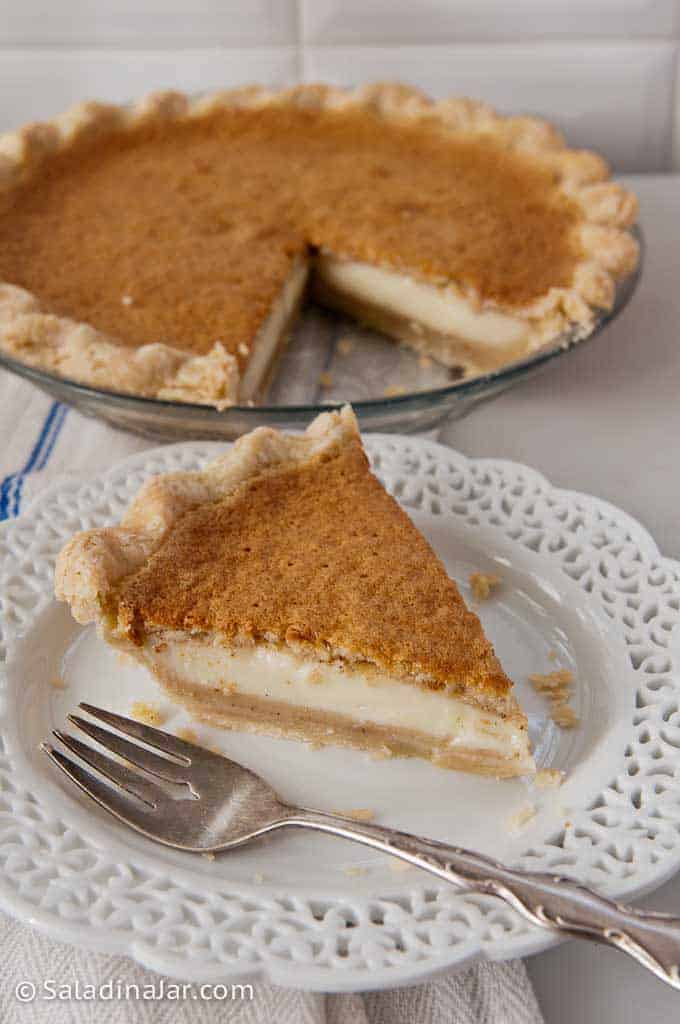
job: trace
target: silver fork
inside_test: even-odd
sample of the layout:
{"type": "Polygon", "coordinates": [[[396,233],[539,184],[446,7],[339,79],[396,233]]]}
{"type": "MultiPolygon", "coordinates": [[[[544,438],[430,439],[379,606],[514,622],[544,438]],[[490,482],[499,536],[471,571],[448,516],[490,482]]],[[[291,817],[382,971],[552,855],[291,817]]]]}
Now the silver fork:
{"type": "Polygon", "coordinates": [[[558,875],[510,869],[480,854],[397,830],[285,803],[261,777],[230,759],[152,727],[82,702],[79,708],[117,732],[77,715],[68,715],[69,722],[100,746],[117,757],[113,758],[68,733],[55,729],[54,736],[93,772],[45,742],[40,747],[81,790],[118,819],[149,838],[175,848],[192,852],[215,853],[235,848],[265,834],[283,828],[306,828],[354,841],[400,858],[460,888],[499,897],[533,924],[565,936],[585,938],[613,946],[633,957],[665,982],[680,990],[680,919],[628,907],[606,899],[583,886],[558,875]]]}

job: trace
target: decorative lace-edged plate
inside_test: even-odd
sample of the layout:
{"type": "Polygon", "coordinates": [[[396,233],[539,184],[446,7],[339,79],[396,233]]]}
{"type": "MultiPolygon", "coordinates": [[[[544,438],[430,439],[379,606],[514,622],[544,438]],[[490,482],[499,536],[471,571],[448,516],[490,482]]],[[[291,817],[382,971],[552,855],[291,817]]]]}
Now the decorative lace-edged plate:
{"type": "MultiPolygon", "coordinates": [[[[443,771],[414,760],[374,761],[364,754],[195,727],[199,738],[262,770],[288,798],[330,809],[370,807],[379,821],[477,848],[514,864],[568,874],[612,895],[630,897],[659,885],[680,866],[680,564],[663,559],[645,529],[618,509],[591,497],[556,489],[532,469],[503,461],[470,459],[429,441],[369,435],[366,446],[379,477],[412,515],[463,588],[473,570],[496,572],[504,581],[497,595],[477,609],[529,713],[539,762],[567,772],[562,788],[538,791],[524,780],[500,782],[443,771]],[[573,670],[579,728],[565,733],[551,725],[544,701],[525,683],[529,672],[550,672],[559,666],[573,670]],[[536,814],[516,831],[510,821],[527,805],[536,814]]],[[[396,871],[388,859],[341,842],[303,834],[279,837],[210,861],[165,850],[125,830],[61,781],[36,746],[82,698],[129,713],[133,698],[162,705],[169,730],[190,724],[184,713],[165,704],[141,669],[123,664],[52,599],[52,572],[57,551],[75,530],[115,522],[144,479],[155,473],[197,468],[221,446],[207,443],[170,446],[134,456],[97,478],[57,483],[0,533],[0,650],[8,657],[0,691],[0,906],[60,940],[128,955],[158,971],[194,981],[240,980],[262,974],[281,984],[327,991],[358,990],[407,984],[483,956],[497,959],[528,954],[550,944],[551,936],[529,926],[497,900],[457,892],[416,871],[396,871]]]]}

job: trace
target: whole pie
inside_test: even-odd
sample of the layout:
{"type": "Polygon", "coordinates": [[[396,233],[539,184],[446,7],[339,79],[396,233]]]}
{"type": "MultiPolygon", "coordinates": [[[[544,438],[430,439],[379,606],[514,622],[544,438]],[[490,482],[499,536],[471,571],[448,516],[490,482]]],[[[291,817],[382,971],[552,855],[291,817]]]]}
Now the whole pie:
{"type": "Polygon", "coordinates": [[[547,123],[528,117],[501,117],[484,104],[458,98],[435,102],[405,85],[379,84],[350,91],[310,84],[277,92],[255,87],[191,98],[175,93],[157,94],[129,107],[86,103],[47,123],[30,125],[0,140],[0,347],[15,359],[91,385],[140,395],[220,406],[255,400],[260,395],[308,288],[323,303],[351,314],[444,363],[477,375],[523,356],[572,329],[587,335],[599,311],[611,308],[616,280],[636,267],[638,248],[628,229],[636,217],[636,198],[610,180],[605,162],[592,152],[571,150],[547,123]]]}
{"type": "Polygon", "coordinates": [[[142,489],[117,527],[79,532],[59,554],[55,591],[81,623],[95,622],[106,641],[126,651],[151,670],[167,692],[199,718],[217,725],[294,737],[316,744],[344,744],[381,754],[425,757],[438,765],[507,777],[533,771],[526,719],[477,616],[466,607],[454,582],[411,520],[370,471],[351,409],[319,416],[302,436],[287,436],[265,427],[248,434],[201,472],[174,473],[152,479],[142,489]]]}

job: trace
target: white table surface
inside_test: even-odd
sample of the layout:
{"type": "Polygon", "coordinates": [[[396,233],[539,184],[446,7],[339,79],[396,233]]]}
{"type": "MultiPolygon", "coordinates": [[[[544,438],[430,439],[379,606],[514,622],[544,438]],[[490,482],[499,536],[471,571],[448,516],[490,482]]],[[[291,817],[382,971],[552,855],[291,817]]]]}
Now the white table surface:
{"type": "MultiPolygon", "coordinates": [[[[558,485],[598,495],[625,509],[649,529],[664,555],[680,558],[680,175],[638,175],[625,179],[640,197],[645,253],[642,281],[629,307],[600,338],[552,364],[544,373],[474,410],[465,420],[448,424],[440,439],[470,455],[505,457],[534,466],[558,485]]],[[[570,942],[528,960],[528,966],[547,1024],[625,1024],[642,1020],[647,1024],[669,1024],[680,1019],[680,995],[619,954],[586,943],[570,942]]],[[[643,901],[645,905],[680,915],[680,875],[643,901]]]]}

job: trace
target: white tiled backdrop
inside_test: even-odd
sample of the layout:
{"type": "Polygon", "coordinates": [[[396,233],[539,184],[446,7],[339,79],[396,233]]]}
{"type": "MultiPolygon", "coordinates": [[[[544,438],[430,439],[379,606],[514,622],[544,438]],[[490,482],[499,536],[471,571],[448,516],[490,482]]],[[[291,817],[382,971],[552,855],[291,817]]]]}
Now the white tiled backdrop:
{"type": "Polygon", "coordinates": [[[53,114],[83,97],[123,101],[150,89],[173,87],[196,90],[245,82],[290,83],[299,80],[326,80],[346,84],[395,77],[419,85],[435,95],[465,94],[485,99],[503,110],[541,114],[558,123],[572,144],[595,147],[607,156],[618,171],[664,171],[680,165],[680,118],[675,117],[677,67],[680,50],[680,0],[251,0],[0,0],[0,131],[53,114]]]}

